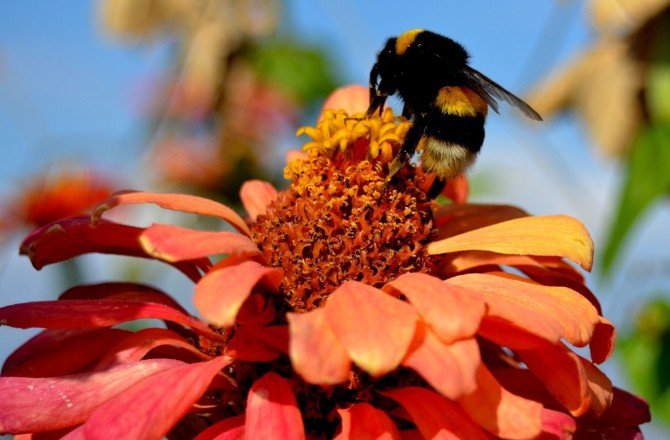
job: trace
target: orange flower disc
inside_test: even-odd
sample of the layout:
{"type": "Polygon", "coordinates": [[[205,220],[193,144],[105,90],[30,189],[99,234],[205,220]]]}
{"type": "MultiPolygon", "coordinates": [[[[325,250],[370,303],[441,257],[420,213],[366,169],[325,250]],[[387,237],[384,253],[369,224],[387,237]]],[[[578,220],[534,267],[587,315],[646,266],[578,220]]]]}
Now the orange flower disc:
{"type": "Polygon", "coordinates": [[[379,287],[407,272],[431,273],[431,260],[423,247],[432,236],[433,222],[430,201],[425,195],[426,177],[413,167],[404,169],[394,181],[385,188],[386,166],[401,144],[398,133],[403,134],[407,123],[388,110],[382,115],[364,119],[358,114],[348,118],[344,112],[326,112],[317,127],[302,130],[318,139],[304,146],[310,155],[298,163],[290,163],[285,172],[292,180],[292,187],[278,195],[251,227],[253,240],[257,242],[271,266],[283,268],[285,275],[281,288],[290,309],[297,311],[311,310],[323,303],[324,299],[345,281],[352,280],[379,287]],[[335,133],[326,139],[320,135],[325,132],[335,133]],[[333,138],[338,140],[337,146],[332,145],[333,138]]]}

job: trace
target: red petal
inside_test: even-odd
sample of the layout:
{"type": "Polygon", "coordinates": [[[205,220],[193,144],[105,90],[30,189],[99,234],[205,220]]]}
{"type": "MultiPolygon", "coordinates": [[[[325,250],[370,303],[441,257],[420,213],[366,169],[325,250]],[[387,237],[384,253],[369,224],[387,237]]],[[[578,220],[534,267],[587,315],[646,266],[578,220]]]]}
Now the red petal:
{"type": "Polygon", "coordinates": [[[5,361],[1,375],[4,376],[11,376],[8,371],[30,360],[35,357],[39,357],[42,353],[62,343],[65,343],[72,338],[77,338],[89,333],[101,334],[107,331],[107,329],[86,328],[77,328],[73,329],[51,329],[42,331],[22,345],[9,355],[5,361]]]}
{"type": "Polygon", "coordinates": [[[383,290],[389,292],[394,290],[405,295],[434,333],[445,343],[450,343],[456,340],[470,337],[474,335],[478,328],[485,311],[485,304],[482,300],[455,286],[449,285],[437,278],[422,273],[408,273],[401,276],[386,285],[383,290]]]}
{"type": "Polygon", "coordinates": [[[441,396],[426,389],[417,387],[406,387],[382,393],[399,403],[410,415],[425,439],[452,439],[457,440],[464,439],[473,440],[480,439],[485,440],[490,437],[455,403],[441,396]]]}
{"type": "Polygon", "coordinates": [[[224,254],[232,256],[255,257],[261,258],[262,254],[255,243],[247,237],[239,234],[225,231],[219,232],[200,231],[174,226],[159,224],[154,224],[143,232],[139,241],[146,252],[156,258],[169,262],[175,262],[199,259],[213,255],[224,254]]]}
{"type": "Polygon", "coordinates": [[[473,295],[479,295],[489,306],[487,315],[505,319],[530,332],[555,343],[562,338],[577,346],[585,346],[591,338],[596,324],[600,319],[594,306],[581,295],[568,288],[551,286],[542,286],[524,279],[482,274],[468,274],[451,278],[445,282],[471,290],[473,295]]]}
{"type": "MultiPolygon", "coordinates": [[[[62,440],[86,440],[84,436],[84,434],[83,425],[78,427],[71,431],[61,438],[59,439],[62,440]]],[[[37,440],[39,439],[34,439],[37,440]]]]}
{"type": "Polygon", "coordinates": [[[115,346],[107,350],[108,354],[96,364],[95,369],[97,371],[106,370],[119,365],[137,361],[141,359],[150,351],[157,347],[166,345],[183,349],[203,360],[211,358],[197,349],[183,337],[172,331],[160,328],[148,328],[128,335],[115,346]]]}
{"type": "Polygon", "coordinates": [[[293,367],[307,382],[317,384],[337,384],[346,380],[350,374],[351,363],[346,351],[335,335],[331,327],[327,323],[324,309],[318,309],[311,312],[301,314],[287,313],[290,332],[290,356],[293,367]]]}
{"type": "Polygon", "coordinates": [[[274,268],[266,267],[254,261],[246,261],[231,266],[225,259],[209,271],[198,283],[195,288],[194,304],[206,321],[219,327],[230,327],[235,323],[235,319],[242,305],[256,286],[262,282],[266,288],[273,292],[277,292],[283,276],[283,270],[274,268]]]}
{"type": "Polygon", "coordinates": [[[214,340],[220,340],[224,337],[209,328],[205,323],[164,305],[155,303],[137,301],[95,300],[60,300],[17,304],[0,308],[0,320],[5,325],[20,328],[53,328],[106,327],[133,320],[150,318],[167,320],[189,326],[195,331],[214,340]]]}
{"type": "Polygon", "coordinates": [[[350,281],[345,283],[329,296],[325,309],[327,322],[343,345],[351,358],[356,364],[373,376],[380,376],[394,370],[406,354],[416,329],[418,316],[413,307],[377,289],[358,282],[350,281]]]}
{"type": "Polygon", "coordinates": [[[147,360],[121,366],[105,372],[87,373],[54,378],[36,378],[0,377],[0,432],[23,433],[55,430],[83,423],[91,413],[104,402],[146,377],[167,369],[172,369],[183,364],[178,361],[163,359],[161,360],[147,360]]]}
{"type": "Polygon", "coordinates": [[[243,415],[238,416],[234,416],[226,419],[213,425],[198,435],[194,440],[244,440],[244,426],[245,420],[243,415]]]}
{"type": "Polygon", "coordinates": [[[240,189],[240,198],[245,209],[252,221],[256,221],[256,218],[260,215],[265,214],[267,206],[277,198],[277,191],[270,183],[259,180],[251,180],[245,182],[240,189]]]}
{"type": "Polygon", "coordinates": [[[476,341],[472,338],[448,344],[442,342],[429,330],[423,325],[419,325],[415,340],[402,364],[415,370],[432,386],[443,395],[451,399],[473,392],[476,387],[476,374],[480,361],[479,348],[476,341]]]}
{"type": "Polygon", "coordinates": [[[484,364],[480,364],[477,376],[478,387],[472,394],[461,397],[458,401],[468,415],[487,430],[497,436],[512,439],[520,439],[531,438],[539,434],[542,428],[542,422],[541,418],[543,409],[542,405],[536,402],[524,399],[503,389],[484,364]]]}
{"type": "Polygon", "coordinates": [[[616,329],[613,324],[601,316],[594,330],[594,332],[590,342],[590,349],[592,361],[597,364],[602,363],[608,359],[614,350],[614,346],[616,333],[616,329]]]}
{"type": "Polygon", "coordinates": [[[237,329],[242,329],[259,340],[279,351],[288,354],[289,350],[288,348],[289,344],[289,333],[287,325],[260,326],[254,325],[242,325],[237,329]]]}
{"type": "Polygon", "coordinates": [[[76,332],[66,339],[62,339],[53,345],[42,345],[42,350],[33,352],[30,358],[24,358],[23,362],[6,364],[3,370],[3,376],[41,377],[52,377],[65,375],[81,371],[85,367],[98,360],[130,332],[119,329],[110,329],[104,328],[86,332],[76,332]]]}
{"type": "Polygon", "coordinates": [[[231,358],[219,357],[207,362],[183,365],[151,376],[135,384],[101,406],[89,417],[84,426],[85,439],[136,438],[162,438],[181,418],[203,394],[216,374],[230,362],[231,358]]]}
{"type": "Polygon", "coordinates": [[[611,404],[608,408],[597,421],[597,423],[622,426],[635,426],[649,422],[651,418],[649,405],[646,401],[639,397],[617,388],[613,388],[613,399],[611,404]]]}
{"type": "MultiPolygon", "coordinates": [[[[114,223],[102,220],[95,226],[91,224],[88,217],[76,217],[59,221],[34,230],[24,240],[21,246],[21,254],[28,255],[34,267],[38,270],[47,265],[59,262],[88,253],[99,253],[148,258],[154,258],[141,248],[139,239],[144,229],[114,223]]],[[[209,267],[208,259],[195,261],[173,264],[195,282],[200,278],[199,268],[205,269],[209,267]]]]}
{"type": "Polygon", "coordinates": [[[240,360],[254,362],[269,362],[279,357],[282,353],[282,351],[262,340],[258,338],[256,334],[249,331],[254,326],[239,326],[236,330],[235,334],[226,346],[225,351],[226,355],[240,360]]]}
{"type": "Polygon", "coordinates": [[[575,438],[577,440],[605,439],[610,440],[644,440],[644,437],[638,427],[626,427],[616,426],[598,425],[580,424],[577,432],[575,438]]]}
{"type": "Polygon", "coordinates": [[[185,212],[194,214],[217,217],[227,222],[244,234],[249,235],[249,229],[244,221],[235,211],[228,207],[212,200],[196,196],[180,194],[165,194],[138,192],[121,192],[116,194],[101,204],[96,207],[91,217],[92,221],[97,222],[101,217],[104,212],[120,205],[133,204],[155,204],[165,209],[185,212]]]}
{"type": "Polygon", "coordinates": [[[182,312],[187,313],[183,307],[169,295],[153,287],[136,283],[116,282],[106,282],[97,284],[79,285],[71,288],[62,293],[58,298],[60,300],[116,300],[150,302],[166,305],[182,312]]]}
{"type": "Polygon", "coordinates": [[[593,254],[593,242],[588,232],[582,223],[571,217],[565,216],[539,216],[517,218],[453,236],[429,244],[426,248],[427,252],[431,255],[462,251],[475,250],[517,255],[555,256],[568,258],[577,263],[586,270],[590,270],[592,266],[593,254]]]}
{"type": "Polygon", "coordinates": [[[286,440],[304,440],[305,436],[301,414],[288,381],[275,373],[269,372],[254,383],[249,392],[246,411],[245,434],[247,438],[260,439],[270,439],[274,438],[286,440]]]}
{"type": "Polygon", "coordinates": [[[577,424],[573,418],[566,414],[558,411],[543,409],[541,416],[543,436],[540,438],[545,439],[553,438],[558,439],[571,439],[577,428],[577,424]]]}
{"type": "Polygon", "coordinates": [[[352,405],[350,408],[337,410],[342,420],[342,426],[341,433],[334,438],[340,440],[400,440],[400,434],[397,428],[391,419],[387,416],[385,412],[375,408],[366,402],[352,405]]]}

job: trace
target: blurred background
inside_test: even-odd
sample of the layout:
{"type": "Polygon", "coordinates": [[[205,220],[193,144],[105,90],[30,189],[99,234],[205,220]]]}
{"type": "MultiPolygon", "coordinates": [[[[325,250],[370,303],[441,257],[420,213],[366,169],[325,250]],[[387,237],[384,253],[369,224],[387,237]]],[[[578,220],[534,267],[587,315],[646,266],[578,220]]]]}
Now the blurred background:
{"type": "MultiPolygon", "coordinates": [[[[118,189],[190,192],[236,205],[239,184],[250,177],[268,180],[281,187],[285,153],[305,143],[293,135],[298,125],[313,124],[324,97],[337,85],[355,82],[366,84],[370,67],[387,38],[417,26],[447,35],[469,48],[472,66],[527,100],[546,118],[542,124],[529,123],[507,108],[489,118],[483,153],[471,172],[473,201],[513,204],[539,215],[565,213],[584,221],[596,243],[596,266],[588,281],[602,303],[604,313],[619,329],[616,356],[602,367],[617,384],[643,395],[651,403],[655,421],[642,429],[648,438],[668,438],[670,422],[670,177],[670,0],[427,1],[275,0],[108,0],[100,1],[28,0],[0,3],[0,305],[51,298],[75,283],[125,279],[150,280],[190,306],[191,283],[159,265],[142,262],[141,269],[130,259],[92,255],[35,273],[27,258],[18,256],[19,241],[33,227],[85,210],[118,189]]],[[[191,222],[195,220],[141,207],[120,212],[136,224],[169,220],[191,222]]],[[[33,332],[1,328],[0,353],[2,360],[33,332]]]]}

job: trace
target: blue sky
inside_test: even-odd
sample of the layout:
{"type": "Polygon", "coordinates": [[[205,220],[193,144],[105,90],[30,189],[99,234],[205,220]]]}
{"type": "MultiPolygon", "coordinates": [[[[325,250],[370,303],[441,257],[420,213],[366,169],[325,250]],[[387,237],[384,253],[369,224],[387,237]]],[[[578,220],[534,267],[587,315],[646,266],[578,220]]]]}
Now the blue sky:
{"type": "MultiPolygon", "coordinates": [[[[18,183],[53,162],[79,158],[132,177],[144,146],[143,124],[138,111],[137,93],[158,75],[169,59],[166,45],[131,46],[106,37],[98,27],[95,1],[27,0],[19,2],[0,2],[0,198],[18,183]]],[[[472,55],[472,65],[519,95],[532,80],[574,55],[591,41],[584,2],[534,1],[523,0],[415,1],[294,0],[287,2],[285,31],[329,47],[335,64],[347,81],[365,83],[376,53],[388,37],[418,26],[450,36],[465,45],[472,55]]],[[[484,173],[498,177],[495,190],[479,199],[516,204],[536,214],[567,213],[584,220],[599,244],[603,236],[619,179],[617,165],[596,155],[575,119],[565,118],[536,127],[520,123],[513,111],[503,111],[501,116],[492,116],[487,124],[487,141],[473,174],[484,173]]],[[[640,299],[658,289],[668,290],[668,277],[661,272],[635,272],[650,263],[668,262],[670,216],[666,204],[647,215],[621,264],[619,277],[610,285],[597,289],[607,315],[620,324],[639,306],[640,299]]],[[[0,261],[0,305],[48,296],[56,274],[48,268],[36,274],[25,259],[17,257],[14,250],[3,250],[0,261]]],[[[10,344],[0,344],[0,358],[25,338],[25,333],[2,330],[1,338],[10,344]]],[[[102,256],[90,265],[111,261],[102,256]]]]}

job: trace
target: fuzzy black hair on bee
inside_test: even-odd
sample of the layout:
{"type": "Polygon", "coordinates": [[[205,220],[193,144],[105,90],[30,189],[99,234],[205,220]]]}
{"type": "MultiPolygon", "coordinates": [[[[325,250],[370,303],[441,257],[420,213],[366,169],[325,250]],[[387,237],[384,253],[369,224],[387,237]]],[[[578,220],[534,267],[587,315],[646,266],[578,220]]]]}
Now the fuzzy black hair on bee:
{"type": "Polygon", "coordinates": [[[370,103],[368,115],[382,110],[388,96],[398,95],[404,103],[403,115],[413,122],[398,154],[390,165],[388,179],[409,162],[417,147],[421,147],[421,162],[425,170],[436,175],[435,183],[429,192],[430,198],[439,195],[446,181],[467,169],[475,160],[484,140],[484,125],[489,107],[498,113],[498,101],[505,101],[521,110],[528,117],[535,120],[542,120],[539,114],[522,100],[467,64],[470,57],[463,46],[451,39],[423,29],[414,29],[388,40],[383,48],[370,72],[370,103]]]}

